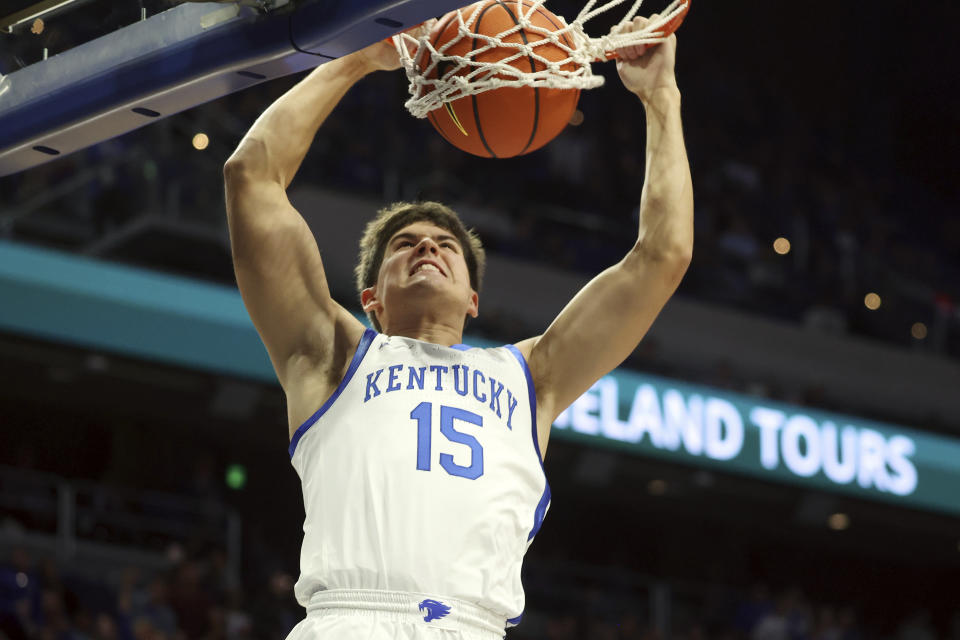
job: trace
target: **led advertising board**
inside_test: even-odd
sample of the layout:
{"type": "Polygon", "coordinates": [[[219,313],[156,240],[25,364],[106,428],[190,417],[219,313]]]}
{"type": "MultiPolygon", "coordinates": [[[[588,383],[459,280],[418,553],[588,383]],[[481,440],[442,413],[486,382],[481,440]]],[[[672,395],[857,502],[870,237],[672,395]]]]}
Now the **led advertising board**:
{"type": "Polygon", "coordinates": [[[866,498],[886,500],[906,506],[960,514],[960,440],[924,433],[904,427],[790,405],[619,369],[599,381],[556,419],[553,436],[608,446],[703,467],[752,475],[767,480],[784,482],[866,498]]]}
{"type": "MultiPolygon", "coordinates": [[[[556,420],[553,437],[619,449],[711,469],[751,475],[758,478],[893,502],[905,506],[960,515],[960,439],[787,404],[620,369],[601,379],[556,420]]],[[[236,289],[92,260],[72,255],[0,241],[0,330],[8,332],[272,383],[277,379],[236,289]]],[[[481,347],[499,346],[486,340],[465,337],[466,342],[481,347]]]]}

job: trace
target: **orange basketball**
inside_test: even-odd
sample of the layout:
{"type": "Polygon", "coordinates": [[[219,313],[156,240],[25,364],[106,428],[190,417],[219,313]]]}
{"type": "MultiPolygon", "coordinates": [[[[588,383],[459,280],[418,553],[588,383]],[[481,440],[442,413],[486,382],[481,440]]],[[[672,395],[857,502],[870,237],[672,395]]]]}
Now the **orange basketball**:
{"type": "MultiPolygon", "coordinates": [[[[504,87],[457,99],[428,113],[429,120],[441,135],[458,148],[480,157],[505,158],[525,154],[538,149],[557,136],[569,122],[579,99],[579,89],[553,89],[534,87],[504,87]]],[[[529,0],[483,0],[462,10],[465,20],[475,9],[478,13],[472,27],[473,33],[495,36],[519,24],[519,10],[527,14],[533,5],[529,0]]],[[[432,45],[438,50],[457,36],[458,22],[455,11],[448,14],[435,25],[430,37],[432,45]]],[[[563,27],[562,19],[540,6],[529,18],[531,23],[546,30],[555,31],[563,27]]],[[[464,37],[444,51],[445,55],[465,56],[471,51],[487,44],[481,39],[464,37]]],[[[562,48],[550,42],[534,48],[538,55],[552,62],[562,61],[570,55],[562,48]]],[[[530,72],[542,70],[546,65],[532,56],[522,56],[509,63],[521,71],[530,72]]],[[[482,62],[497,62],[517,53],[515,49],[498,47],[477,56],[476,60],[482,62]]],[[[545,38],[542,34],[528,29],[524,29],[503,38],[506,43],[535,42],[545,38]]],[[[427,78],[442,77],[451,63],[439,64],[427,78]]],[[[563,43],[572,48],[572,42],[563,34],[563,43]]],[[[574,70],[574,62],[563,68],[574,70]]]]}

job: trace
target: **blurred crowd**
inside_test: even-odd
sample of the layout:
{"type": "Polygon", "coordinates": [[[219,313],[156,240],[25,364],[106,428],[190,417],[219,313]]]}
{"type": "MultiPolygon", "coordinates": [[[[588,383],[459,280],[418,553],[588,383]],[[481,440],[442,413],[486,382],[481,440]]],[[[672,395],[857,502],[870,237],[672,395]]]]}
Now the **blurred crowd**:
{"type": "MultiPolygon", "coordinates": [[[[960,349],[960,220],[924,189],[903,176],[880,180],[849,150],[827,138],[803,135],[796,109],[758,86],[736,87],[737,76],[727,76],[723,86],[694,70],[684,76],[692,90],[684,94],[685,126],[695,186],[695,257],[677,295],[739,309],[828,334],[868,336],[907,348],[957,357],[960,349]],[[775,253],[772,240],[782,236],[791,242],[786,256],[775,253]],[[712,121],[694,117],[713,94],[712,121]],[[872,311],[863,304],[869,291],[880,295],[881,307],[872,311]],[[737,124],[728,128],[713,126],[717,120],[737,124]],[[757,137],[755,127],[772,134],[757,137]]],[[[476,226],[490,252],[591,274],[600,271],[628,249],[636,234],[640,177],[643,173],[643,120],[640,108],[608,77],[610,87],[581,95],[584,124],[569,129],[529,159],[486,160],[466,155],[448,144],[425,122],[413,120],[400,106],[407,90],[402,75],[379,74],[355,86],[321,131],[292,187],[314,185],[384,202],[402,199],[437,199],[467,211],[494,212],[467,222],[476,226]]],[[[8,237],[80,251],[148,214],[222,232],[225,226],[221,164],[266,105],[294,83],[286,79],[233,95],[60,160],[0,181],[0,193],[11,193],[17,203],[38,199],[86,174],[87,180],[52,203],[6,227],[8,237]],[[201,152],[191,147],[191,137],[200,130],[208,134],[211,146],[201,152]],[[30,225],[32,217],[54,218],[53,233],[30,225]]],[[[745,379],[735,362],[700,363],[702,371],[687,363],[666,363],[649,336],[627,363],[636,369],[772,399],[938,429],[943,424],[831,402],[822,388],[781,388],[773,378],[745,379]]],[[[183,258],[199,268],[182,274],[234,284],[228,250],[202,260],[193,253],[183,258]]],[[[515,334],[516,319],[487,313],[471,324],[470,332],[496,340],[515,334]]],[[[176,245],[168,244],[152,252],[138,243],[139,260],[128,251],[124,257],[149,268],[155,255],[176,245]]],[[[345,302],[353,299],[352,283],[330,283],[345,302]]]]}
{"type": "MultiPolygon", "coordinates": [[[[695,64],[681,52],[680,82],[684,97],[685,133],[692,167],[696,198],[695,257],[680,294],[799,324],[816,331],[867,336],[955,357],[960,356],[960,222],[953,199],[904,169],[902,131],[892,123],[903,106],[887,95],[861,96],[855,87],[833,87],[833,109],[816,112],[792,100],[779,75],[762,81],[736,68],[695,64]],[[880,308],[871,311],[863,302],[870,291],[879,294],[880,308]],[[774,239],[789,240],[789,252],[774,251],[774,239]]],[[[610,66],[601,69],[611,86],[581,94],[581,121],[530,158],[489,161],[468,156],[444,142],[425,122],[413,120],[400,106],[407,90],[401,74],[378,74],[355,87],[323,127],[294,185],[311,184],[380,200],[437,199],[455,206],[496,212],[474,222],[490,251],[593,274],[621,256],[636,236],[640,186],[644,172],[644,118],[640,105],[620,89],[610,66]]],[[[148,212],[219,230],[225,225],[220,172],[224,160],[261,111],[298,78],[288,78],[250,89],[29,171],[0,179],[0,236],[78,251],[148,212]],[[210,147],[194,151],[190,141],[199,130],[209,135],[210,147]],[[33,225],[41,217],[58,224],[33,225]]],[[[21,548],[0,556],[0,640],[149,640],[282,639],[303,614],[291,595],[295,576],[267,566],[241,584],[232,578],[221,550],[170,549],[168,570],[157,573],[131,566],[114,574],[82,575],[21,548]]],[[[881,630],[853,602],[829,602],[796,589],[721,586],[687,603],[675,597],[668,637],[655,632],[646,596],[631,602],[611,589],[568,587],[579,596],[551,609],[548,590],[534,582],[528,590],[531,606],[522,625],[507,636],[519,640],[874,640],[959,640],[960,622],[948,634],[935,628],[923,610],[881,630]]],[[[67,30],[53,26],[35,39],[0,40],[0,73],[8,73],[36,59],[44,45],[54,54],[78,43],[85,19],[106,24],[115,19],[91,12],[77,15],[67,30]]],[[[714,386],[824,407],[824,402],[738,379],[731,368],[720,362],[700,380],[714,386]]],[[[654,366],[656,344],[646,342],[634,357],[640,368],[670,375],[654,366]]],[[[108,10],[139,15],[138,3],[99,3],[108,10]]],[[[156,11],[174,4],[171,0],[146,1],[146,7],[156,11]]]]}
{"type": "Polygon", "coordinates": [[[77,640],[282,639],[302,616],[302,611],[292,597],[293,577],[281,571],[273,573],[259,592],[246,591],[230,580],[222,551],[186,555],[181,548],[171,548],[170,568],[160,573],[152,573],[133,566],[126,567],[115,575],[65,572],[51,559],[38,560],[23,549],[15,549],[9,561],[0,564],[0,637],[4,640],[77,640]]]}
{"type": "MultiPolygon", "coordinates": [[[[294,576],[279,570],[267,575],[259,590],[231,583],[220,552],[184,554],[181,548],[172,552],[170,568],[157,574],[130,565],[116,572],[96,575],[65,571],[49,558],[41,560],[22,549],[15,549],[8,559],[0,561],[0,640],[283,640],[305,613],[293,599],[294,576]]],[[[538,592],[536,585],[527,588],[529,606],[520,625],[506,635],[515,640],[954,640],[960,637],[960,619],[947,634],[934,628],[929,613],[919,609],[887,630],[859,618],[856,605],[821,602],[792,587],[773,592],[761,583],[743,590],[715,585],[693,603],[676,597],[666,633],[657,631],[646,596],[629,596],[609,586],[578,587],[553,583],[551,590],[566,588],[575,604],[551,610],[549,596],[538,592]]]]}
{"type": "MultiPolygon", "coordinates": [[[[695,257],[680,294],[798,323],[819,331],[860,334],[953,355],[960,354],[960,228],[951,194],[920,178],[923,169],[910,166],[920,152],[904,142],[912,132],[894,122],[914,105],[900,95],[865,95],[854,86],[832,85],[832,110],[796,98],[796,79],[784,68],[762,82],[753,70],[696,65],[681,56],[678,72],[684,97],[685,134],[693,172],[696,204],[695,257]],[[866,308],[867,293],[877,293],[880,308],[866,308]],[[789,241],[788,253],[773,250],[777,237],[789,241]]],[[[635,98],[622,90],[611,65],[597,65],[596,71],[607,76],[607,88],[582,92],[577,123],[529,158],[496,160],[473,158],[448,144],[424,121],[415,121],[401,107],[407,88],[402,74],[377,74],[356,86],[322,128],[294,185],[309,183],[387,201],[399,199],[437,199],[464,208],[481,207],[496,214],[474,222],[491,251],[594,274],[617,259],[635,239],[644,161],[645,117],[635,98]]],[[[80,190],[53,202],[62,220],[87,224],[86,236],[73,243],[88,242],[157,207],[169,216],[222,229],[224,222],[220,171],[223,161],[261,111],[298,78],[286,78],[235,94],[51,164],[0,180],[15,206],[89,173],[80,190]],[[207,132],[211,145],[200,153],[189,142],[197,131],[207,132]]],[[[27,215],[5,229],[7,235],[29,237],[27,215]]],[[[55,24],[42,38],[77,38],[80,26],[58,31],[55,24]]],[[[576,3],[554,0],[554,11],[574,13],[576,3]]],[[[49,243],[71,245],[65,238],[45,238],[49,243]]],[[[690,40],[687,55],[702,57],[690,40]]],[[[28,50],[39,42],[20,39],[28,50]]]]}
{"type": "Polygon", "coordinates": [[[666,634],[655,630],[644,607],[637,602],[614,610],[607,603],[616,597],[595,588],[588,592],[587,603],[583,611],[536,612],[530,616],[532,624],[522,625],[507,636],[517,639],[562,640],[740,640],[928,640],[957,637],[960,628],[953,630],[947,637],[933,627],[929,612],[919,610],[884,631],[878,625],[862,622],[854,605],[818,602],[794,586],[773,592],[761,583],[745,589],[731,589],[717,585],[711,588],[711,594],[722,594],[722,599],[708,597],[694,606],[686,605],[679,598],[668,624],[670,630],[666,634]]]}

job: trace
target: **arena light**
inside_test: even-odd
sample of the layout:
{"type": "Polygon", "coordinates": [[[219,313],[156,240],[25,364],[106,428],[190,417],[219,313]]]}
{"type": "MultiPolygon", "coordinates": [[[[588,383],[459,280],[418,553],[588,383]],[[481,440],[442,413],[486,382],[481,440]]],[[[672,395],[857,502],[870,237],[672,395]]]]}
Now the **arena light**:
{"type": "Polygon", "coordinates": [[[192,140],[193,147],[198,150],[202,150],[206,149],[209,145],[209,139],[206,134],[201,132],[195,135],[192,140]]]}
{"type": "Polygon", "coordinates": [[[776,253],[780,255],[785,255],[789,253],[791,249],[791,245],[788,239],[784,237],[779,237],[773,242],[773,247],[776,253]]]}
{"type": "Polygon", "coordinates": [[[871,293],[867,293],[864,299],[864,304],[867,309],[874,311],[880,308],[881,304],[881,299],[879,295],[873,292],[869,292],[871,293]]]}
{"type": "Polygon", "coordinates": [[[921,322],[917,322],[912,325],[911,329],[911,333],[912,337],[918,340],[922,340],[926,338],[928,334],[927,328],[925,324],[921,322]]]}
{"type": "Polygon", "coordinates": [[[571,116],[569,121],[569,125],[574,127],[579,126],[583,123],[585,118],[584,114],[580,109],[576,109],[571,116]]]}
{"type": "Polygon", "coordinates": [[[849,527],[850,521],[848,514],[838,512],[830,515],[827,522],[830,529],[838,531],[846,530],[849,527]]]}
{"type": "Polygon", "coordinates": [[[237,490],[243,489],[246,483],[247,477],[246,468],[240,464],[232,464],[227,467],[226,471],[225,482],[230,489],[237,490]]]}

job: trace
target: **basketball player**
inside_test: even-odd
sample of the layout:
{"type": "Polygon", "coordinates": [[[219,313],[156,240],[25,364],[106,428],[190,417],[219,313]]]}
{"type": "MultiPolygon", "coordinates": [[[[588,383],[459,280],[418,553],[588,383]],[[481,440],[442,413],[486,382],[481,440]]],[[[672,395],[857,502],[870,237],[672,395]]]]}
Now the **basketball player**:
{"type": "MultiPolygon", "coordinates": [[[[494,350],[461,345],[465,319],[477,316],[484,255],[479,242],[449,209],[437,203],[398,204],[382,210],[364,234],[357,272],[361,304],[376,330],[368,329],[331,298],[315,238],[285,193],[321,124],[349,88],[369,72],[398,68],[397,52],[383,42],[322,65],[268,108],[252,127],[225,166],[228,215],[236,277],[248,311],[266,347],[287,398],[291,460],[301,479],[306,516],[296,597],[308,614],[291,633],[290,639],[498,639],[521,618],[524,602],[520,576],[522,558],[549,507],[550,492],[541,466],[552,424],[561,411],[632,353],[684,275],[692,253],[692,184],[681,130],[680,97],[674,74],[676,41],[673,37],[661,46],[622,49],[617,65],[622,82],[646,110],[646,174],[641,198],[639,235],[632,251],[582,289],[541,335],[494,350]]],[[[329,224],[336,224],[336,211],[329,211],[329,224]]]]}

